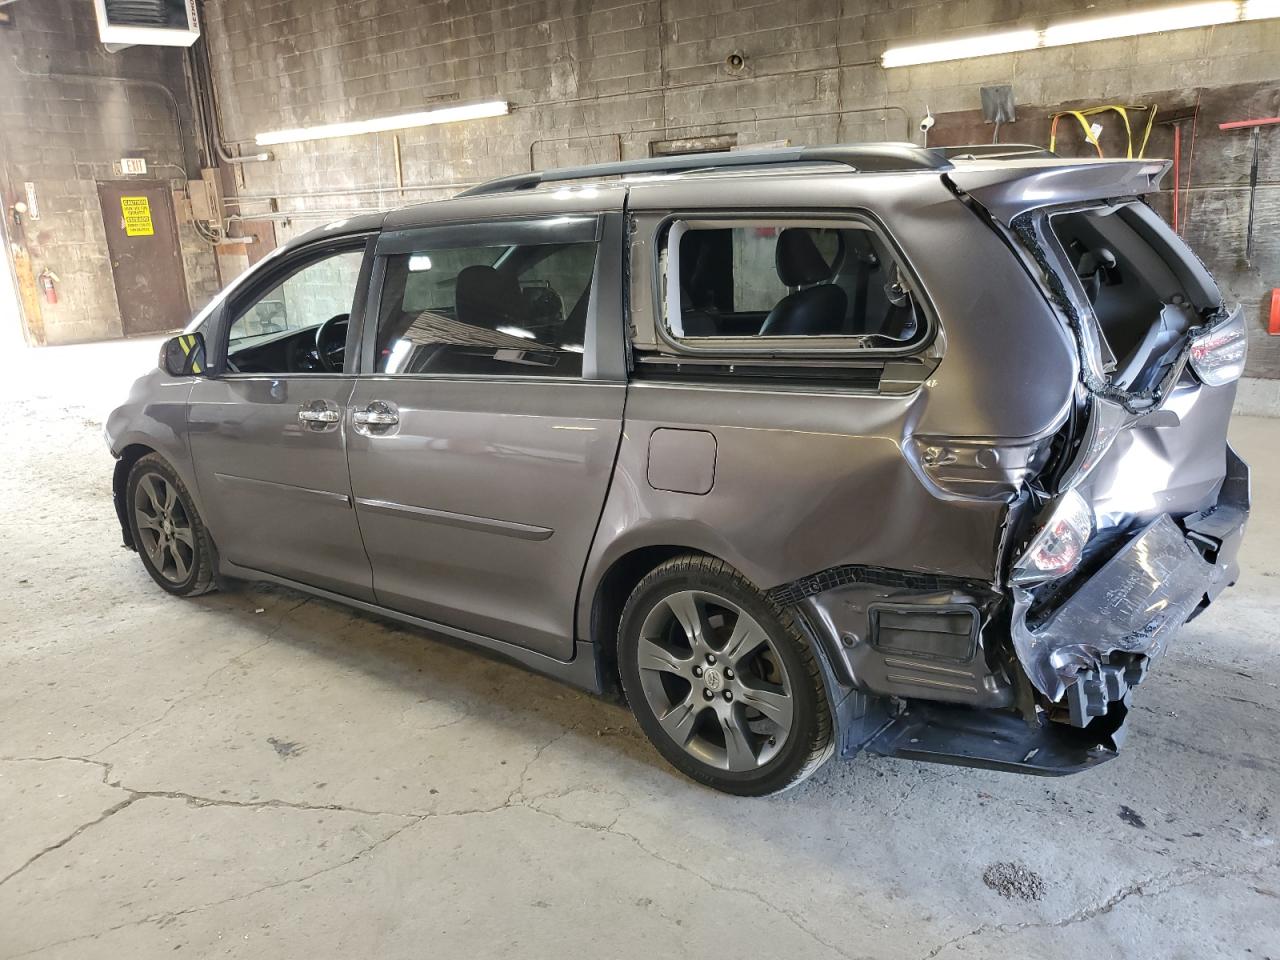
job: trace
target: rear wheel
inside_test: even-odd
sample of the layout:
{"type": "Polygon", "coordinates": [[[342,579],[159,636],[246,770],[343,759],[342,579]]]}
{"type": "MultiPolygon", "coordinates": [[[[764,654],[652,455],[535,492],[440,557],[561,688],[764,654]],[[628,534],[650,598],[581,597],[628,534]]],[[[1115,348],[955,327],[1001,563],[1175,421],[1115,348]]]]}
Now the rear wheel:
{"type": "Polygon", "coordinates": [[[668,761],[692,778],[720,790],[741,795],[763,795],[784,790],[809,776],[830,756],[833,742],[829,709],[815,656],[788,612],[773,604],[734,568],[714,558],[692,555],[674,558],[657,567],[638,584],[624,608],[619,637],[619,668],[629,703],[645,733],[668,761]]]}
{"type": "Polygon", "coordinates": [[[216,558],[212,541],[197,512],[190,494],[172,467],[157,454],[149,454],[139,459],[131,469],[126,486],[129,520],[133,541],[145,567],[154,580],[168,592],[181,596],[196,596],[214,589],[216,558]]]}

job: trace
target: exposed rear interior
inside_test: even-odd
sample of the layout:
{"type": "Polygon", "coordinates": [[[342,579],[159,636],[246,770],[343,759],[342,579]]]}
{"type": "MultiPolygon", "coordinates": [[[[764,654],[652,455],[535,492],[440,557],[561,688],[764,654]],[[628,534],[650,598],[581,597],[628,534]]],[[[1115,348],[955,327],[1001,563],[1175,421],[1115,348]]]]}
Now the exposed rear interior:
{"type": "Polygon", "coordinates": [[[680,239],[681,310],[684,337],[875,336],[906,342],[923,329],[920,316],[885,242],[870,230],[855,227],[825,228],[763,224],[751,226],[689,229],[680,239]]]}
{"type": "Polygon", "coordinates": [[[1050,218],[1051,225],[1097,319],[1103,348],[1103,367],[1113,386],[1135,393],[1155,386],[1179,356],[1189,330],[1201,322],[1200,312],[1191,300],[1178,268],[1178,253],[1152,231],[1128,204],[1117,207],[1103,207],[1058,214],[1050,218]]]}

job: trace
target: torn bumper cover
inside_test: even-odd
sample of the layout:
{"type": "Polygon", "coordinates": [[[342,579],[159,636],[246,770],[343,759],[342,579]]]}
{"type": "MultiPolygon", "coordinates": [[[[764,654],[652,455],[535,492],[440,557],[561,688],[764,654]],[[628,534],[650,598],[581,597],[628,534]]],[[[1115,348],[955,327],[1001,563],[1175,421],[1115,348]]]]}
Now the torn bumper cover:
{"type": "Polygon", "coordinates": [[[1027,618],[1035,599],[1030,591],[1015,585],[1011,631],[1015,650],[1032,684],[1054,703],[1067,695],[1072,725],[1081,726],[1107,713],[1109,703],[1126,698],[1129,688],[1141,679],[1147,663],[1165,650],[1180,627],[1238,577],[1237,553],[1249,511],[1248,466],[1227,447],[1227,473],[1217,505],[1176,522],[1168,513],[1149,523],[1058,606],[1032,625],[1027,618]]]}

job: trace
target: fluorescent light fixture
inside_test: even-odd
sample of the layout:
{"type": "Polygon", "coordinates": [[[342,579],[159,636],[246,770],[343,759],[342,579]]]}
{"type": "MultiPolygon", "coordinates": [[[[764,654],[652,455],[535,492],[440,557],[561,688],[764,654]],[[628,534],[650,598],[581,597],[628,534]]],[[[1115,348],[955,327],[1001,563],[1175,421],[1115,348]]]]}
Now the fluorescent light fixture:
{"type": "Polygon", "coordinates": [[[1280,18],[1280,0],[1211,0],[1204,2],[1156,8],[1129,13],[1052,24],[1041,30],[1023,30],[1005,31],[887,49],[880,58],[885,68],[932,63],[1166,32],[1176,30],[1211,26],[1241,21],[1280,18]]]}
{"type": "Polygon", "coordinates": [[[420,272],[432,269],[432,263],[431,259],[427,254],[410,255],[408,262],[408,270],[411,272],[420,272]]]}
{"type": "Polygon", "coordinates": [[[442,108],[387,117],[260,133],[255,138],[256,143],[262,146],[359,135],[507,115],[511,111],[508,101],[491,101],[442,108]]]}
{"type": "Polygon", "coordinates": [[[887,68],[970,58],[1034,49],[1039,44],[1039,32],[1027,29],[967,37],[951,40],[887,49],[882,56],[882,65],[887,68]]]}
{"type": "Polygon", "coordinates": [[[1217,0],[1217,2],[1207,2],[1089,19],[1052,25],[1043,31],[1044,46],[1049,47],[1136,36],[1153,33],[1223,24],[1238,19],[1239,4],[1233,0],[1217,0]]]}

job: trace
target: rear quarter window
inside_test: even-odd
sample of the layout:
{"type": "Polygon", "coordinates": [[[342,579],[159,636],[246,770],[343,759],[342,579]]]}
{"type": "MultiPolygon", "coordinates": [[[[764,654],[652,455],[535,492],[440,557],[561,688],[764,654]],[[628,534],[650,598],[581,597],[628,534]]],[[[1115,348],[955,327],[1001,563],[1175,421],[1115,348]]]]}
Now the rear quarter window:
{"type": "Polygon", "coordinates": [[[826,349],[900,349],[922,341],[928,324],[911,281],[888,242],[867,223],[835,221],[807,221],[762,217],[727,221],[678,219],[668,225],[659,264],[662,279],[664,328],[670,338],[696,347],[755,346],[772,351],[826,349]]]}

